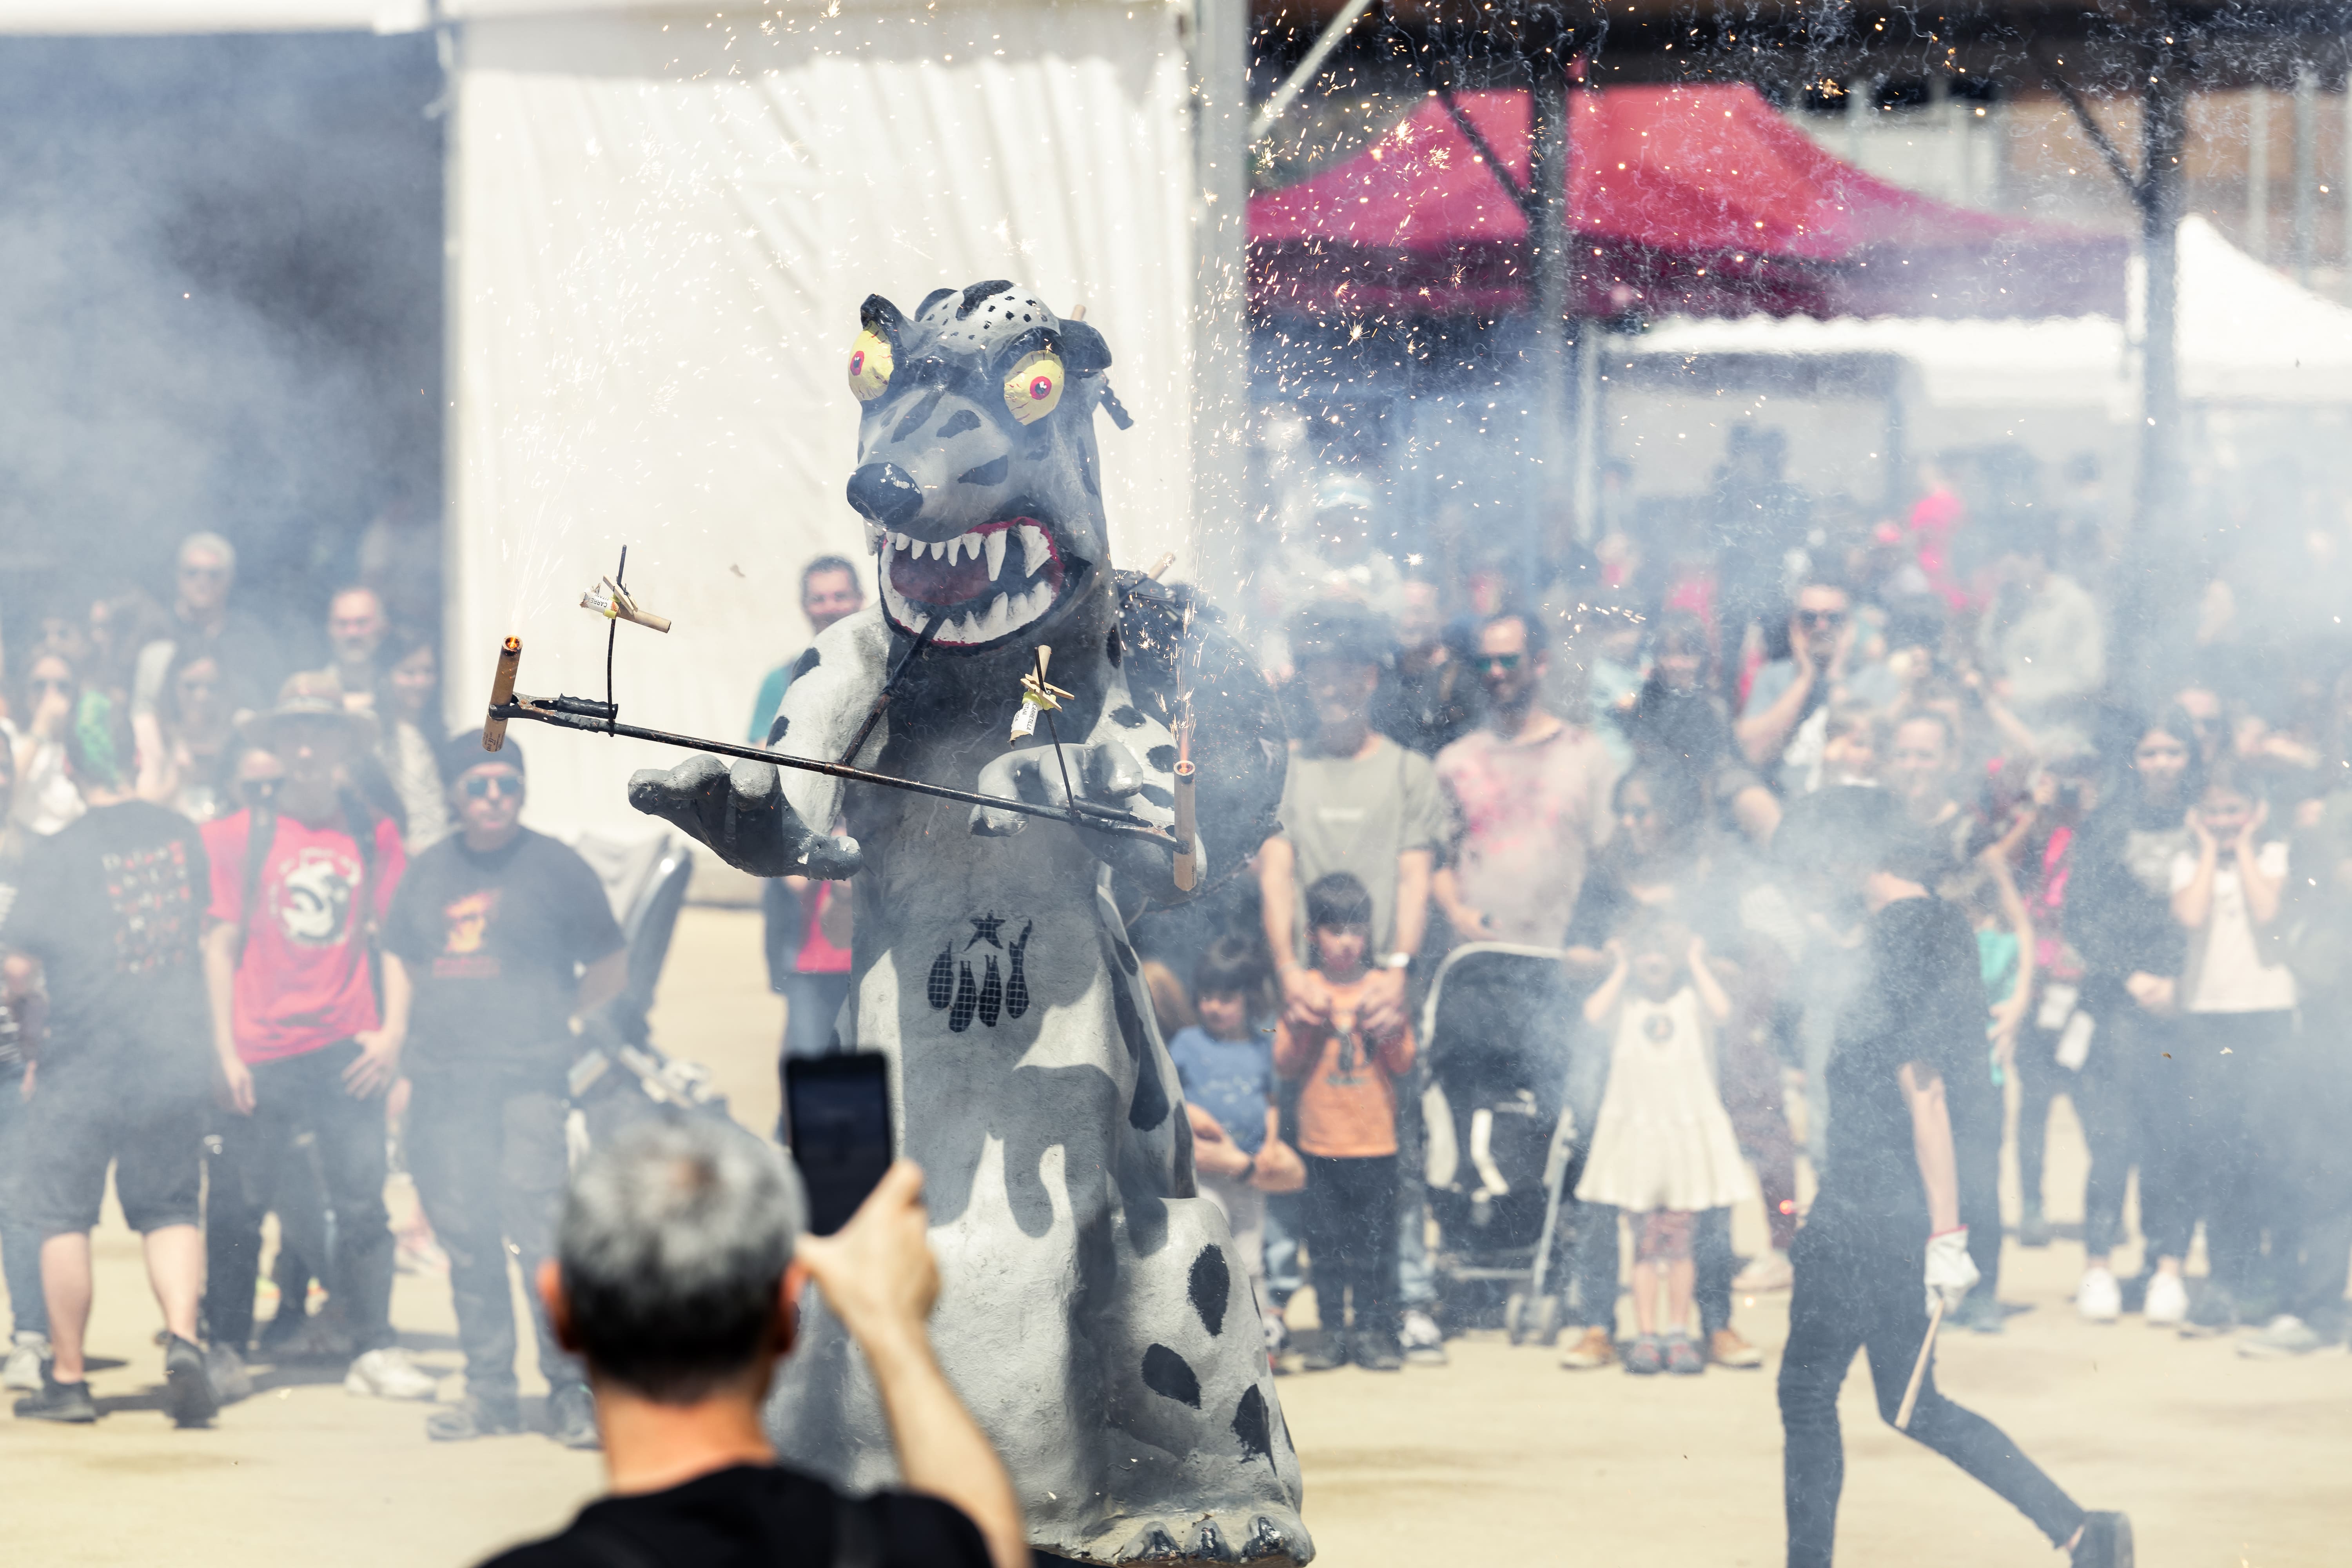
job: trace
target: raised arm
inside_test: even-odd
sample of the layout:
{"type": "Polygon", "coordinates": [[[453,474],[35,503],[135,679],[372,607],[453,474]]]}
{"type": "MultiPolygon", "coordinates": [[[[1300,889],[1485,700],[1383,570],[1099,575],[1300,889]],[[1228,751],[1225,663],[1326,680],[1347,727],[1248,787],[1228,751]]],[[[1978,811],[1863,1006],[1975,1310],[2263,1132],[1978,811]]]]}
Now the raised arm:
{"type": "Polygon", "coordinates": [[[2261,851],[2255,842],[2257,832],[2267,819],[2267,802],[2258,805],[2252,822],[2240,833],[2234,849],[2238,872],[2251,923],[2257,928],[2266,927],[2275,920],[2279,910],[2284,875],[2273,879],[2261,864],[2261,851]]]}
{"type": "Polygon", "coordinates": [[[2218,844],[2212,834],[2204,826],[2200,814],[2192,808],[2186,819],[2198,845],[2197,859],[2189,880],[2171,896],[2171,908],[2177,921],[2190,931],[2202,929],[2210,917],[2212,888],[2218,863],[2218,844]]]}
{"type": "Polygon", "coordinates": [[[1745,714],[1734,724],[1734,734],[1748,763],[1759,767],[1769,764],[1785,750],[1790,737],[1803,716],[1819,676],[1803,637],[1792,637],[1791,652],[1797,667],[1795,679],[1780,697],[1762,710],[1745,714]]]}
{"type": "Polygon", "coordinates": [[[1603,949],[1613,963],[1608,975],[1585,1001],[1582,1011],[1587,1022],[1597,1026],[1615,1008],[1625,986],[1630,968],[1627,953],[1621,943],[1612,939],[1603,949]]]}

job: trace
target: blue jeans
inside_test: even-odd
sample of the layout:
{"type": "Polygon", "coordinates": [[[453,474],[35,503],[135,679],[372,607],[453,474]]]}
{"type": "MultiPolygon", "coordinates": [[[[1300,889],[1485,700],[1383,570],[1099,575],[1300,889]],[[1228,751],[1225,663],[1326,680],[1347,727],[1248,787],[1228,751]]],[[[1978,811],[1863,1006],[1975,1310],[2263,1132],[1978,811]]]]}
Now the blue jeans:
{"type": "Polygon", "coordinates": [[[1303,1234],[1302,1194],[1269,1194],[1265,1206],[1263,1251],[1265,1277],[1270,1308],[1281,1311],[1305,1282],[1299,1263],[1301,1237],[1303,1234]]]}
{"type": "Polygon", "coordinates": [[[0,1077],[0,1279],[4,1279],[16,1332],[47,1334],[49,1328],[40,1269],[41,1237],[37,1228],[24,1222],[17,1169],[25,1142],[26,1106],[21,1095],[22,1075],[13,1073],[0,1077]]]}

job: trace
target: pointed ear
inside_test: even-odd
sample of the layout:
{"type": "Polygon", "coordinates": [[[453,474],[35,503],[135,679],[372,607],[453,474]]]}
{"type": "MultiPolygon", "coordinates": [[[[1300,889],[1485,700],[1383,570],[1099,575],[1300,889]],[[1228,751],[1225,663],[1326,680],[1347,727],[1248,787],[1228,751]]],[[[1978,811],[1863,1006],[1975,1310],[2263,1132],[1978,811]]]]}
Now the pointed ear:
{"type": "Polygon", "coordinates": [[[895,346],[900,340],[900,331],[904,322],[904,315],[895,304],[878,294],[867,296],[861,306],[859,312],[861,327],[875,332],[895,346]]]}
{"type": "Polygon", "coordinates": [[[1081,321],[1064,320],[1058,327],[1061,354],[1066,370],[1071,375],[1085,375],[1097,374],[1111,366],[1112,356],[1104,339],[1095,328],[1081,321]]]}

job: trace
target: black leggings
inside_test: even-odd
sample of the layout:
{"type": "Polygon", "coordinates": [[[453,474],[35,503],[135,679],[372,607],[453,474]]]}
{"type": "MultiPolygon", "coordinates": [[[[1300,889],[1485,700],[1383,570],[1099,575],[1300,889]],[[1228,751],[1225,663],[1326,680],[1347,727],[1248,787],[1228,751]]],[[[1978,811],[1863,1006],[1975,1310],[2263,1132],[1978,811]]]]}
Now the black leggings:
{"type": "Polygon", "coordinates": [[[1307,1155],[1307,1181],[1304,1193],[1306,1238],[1321,1324],[1327,1332],[1340,1329],[1347,1321],[1345,1304],[1352,1296],[1356,1330],[1393,1336],[1397,1330],[1398,1248],[1397,1196],[1398,1161],[1395,1155],[1366,1158],[1328,1158],[1307,1155]]]}
{"type": "MultiPolygon", "coordinates": [[[[1790,1568],[1829,1568],[1844,1467],[1837,1395],[1857,1348],[1865,1350],[1882,1417],[1893,1423],[1927,1329],[1923,1268],[1924,1225],[1910,1240],[1885,1235],[1886,1226],[1845,1211],[1833,1202],[1819,1202],[1791,1250],[1795,1274],[1788,1342],[1777,1391],[1784,1426],[1784,1490],[1790,1568]]],[[[1941,1454],[2016,1506],[2056,1545],[2068,1542],[2083,1522],[2084,1511],[1993,1425],[1940,1395],[1930,1363],[1907,1435],[1941,1454]]]]}

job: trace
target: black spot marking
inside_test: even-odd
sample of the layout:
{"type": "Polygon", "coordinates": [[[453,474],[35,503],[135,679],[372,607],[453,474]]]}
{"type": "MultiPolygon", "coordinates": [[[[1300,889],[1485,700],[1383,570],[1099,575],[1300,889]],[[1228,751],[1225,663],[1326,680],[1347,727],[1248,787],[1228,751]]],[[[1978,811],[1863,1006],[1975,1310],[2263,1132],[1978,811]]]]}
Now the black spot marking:
{"type": "Polygon", "coordinates": [[[1197,1376],[1182,1356],[1165,1345],[1154,1343],[1146,1350],[1141,1365],[1141,1374],[1145,1384],[1154,1392],[1195,1409],[1201,1406],[1201,1390],[1197,1376]]]}
{"type": "Polygon", "coordinates": [[[1259,1388],[1253,1384],[1241,1397],[1231,1428],[1242,1443],[1245,1455],[1272,1458],[1270,1427],[1266,1403],[1259,1388]]]}
{"type": "Polygon", "coordinates": [[[956,314],[959,319],[966,318],[985,300],[994,295],[1010,289],[1013,286],[1009,280],[998,279],[976,283],[962,290],[961,300],[956,314]]]}
{"type": "Polygon", "coordinates": [[[1130,1126],[1139,1131],[1151,1131],[1167,1119],[1171,1106],[1152,1057],[1146,1049],[1149,1037],[1128,987],[1115,983],[1112,987],[1115,1013],[1123,1040],[1138,1072],[1137,1085],[1128,1117],[1130,1126]]]}
{"type": "Polygon", "coordinates": [[[991,486],[1003,483],[1009,472],[1009,453],[967,470],[958,477],[960,483],[991,486]]]}
{"type": "Polygon", "coordinates": [[[919,304],[917,312],[919,316],[929,313],[932,307],[940,301],[954,296],[957,291],[950,288],[940,288],[929,293],[919,304]]]}
{"type": "Polygon", "coordinates": [[[1010,975],[1004,994],[1003,1006],[1005,1016],[1016,1019],[1025,1015],[1031,1000],[1024,970],[1025,949],[1034,922],[1025,926],[1021,937],[1011,943],[1009,949],[1011,965],[1010,975]]]}
{"type": "Polygon", "coordinates": [[[818,668],[821,662],[821,657],[817,647],[811,646],[803,651],[793,663],[787,677],[787,684],[799,679],[818,668]]]}
{"type": "Polygon", "coordinates": [[[969,1027],[978,1005],[973,973],[967,961],[959,964],[958,982],[948,1021],[951,1032],[961,1033],[969,1027]]]}
{"type": "Polygon", "coordinates": [[[1139,793],[1147,801],[1164,809],[1172,807],[1173,796],[1170,790],[1155,784],[1147,784],[1140,786],[1139,793]]]}
{"type": "Polygon", "coordinates": [[[1122,939],[1114,938],[1113,946],[1121,966],[1129,976],[1137,975],[1140,967],[1133,949],[1122,939]]]}
{"type": "Polygon", "coordinates": [[[998,1021],[1003,995],[1003,990],[997,960],[993,953],[986,956],[986,966],[977,1002],[979,1016],[983,1025],[992,1028],[998,1021]]]}
{"type": "Polygon", "coordinates": [[[929,972],[927,989],[927,998],[930,1006],[939,1009],[949,1007],[953,996],[953,967],[950,944],[935,960],[929,972]]]}
{"type": "Polygon", "coordinates": [[[766,737],[766,744],[772,748],[778,744],[784,737],[789,728],[789,719],[780,711],[772,721],[766,737]]]}
{"type": "Polygon", "coordinates": [[[1150,748],[1147,754],[1147,761],[1156,771],[1168,772],[1173,769],[1178,759],[1177,750],[1173,745],[1163,744],[1150,748]]]}
{"type": "Polygon", "coordinates": [[[893,431],[889,439],[894,443],[905,441],[918,431],[929,419],[944,395],[944,389],[934,385],[917,403],[893,431]]]}
{"type": "Polygon", "coordinates": [[[1189,1297],[1205,1329],[1212,1336],[1220,1335],[1231,1289],[1230,1268],[1222,1249],[1214,1245],[1205,1246],[1196,1258],[1190,1271],[1189,1297]]]}
{"type": "Polygon", "coordinates": [[[1126,729],[1141,728],[1146,722],[1143,715],[1131,704],[1123,704],[1111,710],[1108,716],[1113,723],[1126,729]]]}
{"type": "Polygon", "coordinates": [[[1121,664],[1123,649],[1120,627],[1114,622],[1107,637],[1106,654],[1109,663],[1116,668],[1121,664]]]}
{"type": "Polygon", "coordinates": [[[951,416],[935,433],[935,438],[948,439],[971,429],[978,428],[982,423],[978,416],[967,408],[951,416]]]}

